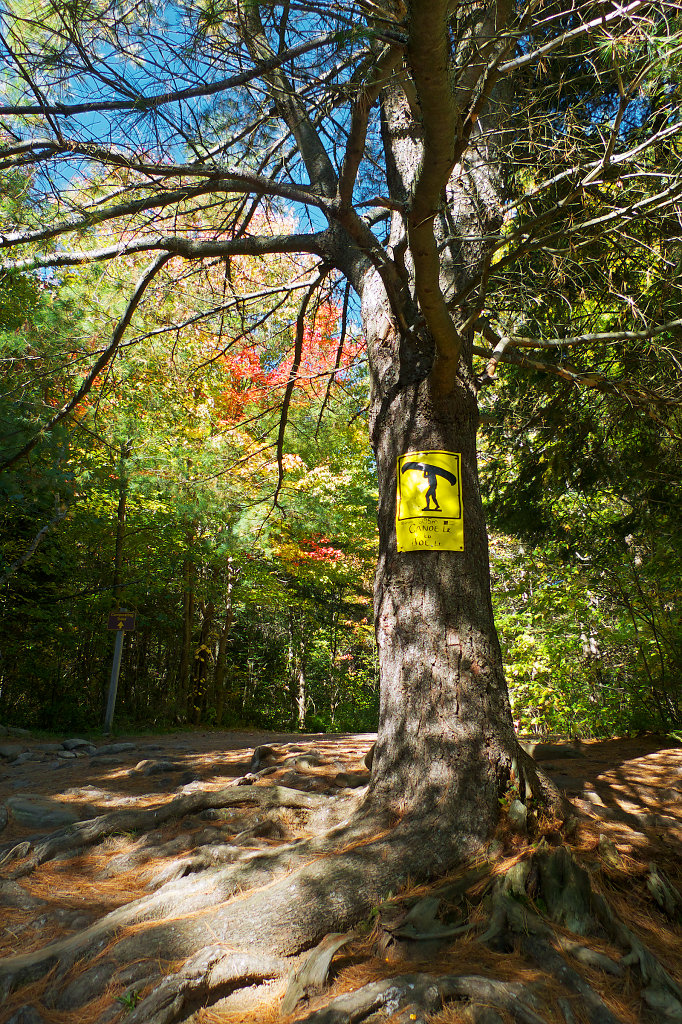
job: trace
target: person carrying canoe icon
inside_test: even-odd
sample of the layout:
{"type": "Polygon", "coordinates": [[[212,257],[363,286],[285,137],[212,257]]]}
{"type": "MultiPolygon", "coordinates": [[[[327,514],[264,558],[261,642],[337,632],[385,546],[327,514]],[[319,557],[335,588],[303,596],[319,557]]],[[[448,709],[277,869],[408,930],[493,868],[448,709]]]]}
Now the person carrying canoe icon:
{"type": "Polygon", "coordinates": [[[430,500],[433,499],[434,507],[433,511],[441,511],[441,507],[438,503],[436,494],[438,481],[436,471],[436,467],[426,464],[424,468],[423,475],[428,481],[429,486],[425,494],[426,505],[422,511],[430,511],[430,500]]]}
{"type": "Polygon", "coordinates": [[[457,477],[449,471],[441,467],[425,462],[408,461],[404,464],[402,468],[403,473],[410,470],[417,470],[422,472],[423,476],[428,482],[428,488],[424,495],[426,503],[422,511],[442,511],[442,510],[437,498],[438,477],[443,477],[453,488],[457,483],[457,477]],[[433,509],[430,507],[433,499],[433,509]]]}

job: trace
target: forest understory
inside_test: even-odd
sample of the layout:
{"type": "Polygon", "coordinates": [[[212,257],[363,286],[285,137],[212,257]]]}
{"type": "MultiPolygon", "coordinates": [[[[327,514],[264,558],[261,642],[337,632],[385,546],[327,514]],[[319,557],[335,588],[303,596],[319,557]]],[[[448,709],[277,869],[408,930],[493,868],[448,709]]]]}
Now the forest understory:
{"type": "Polygon", "coordinates": [[[127,738],[113,745],[80,743],[60,758],[57,744],[31,740],[3,747],[0,799],[5,827],[0,837],[0,1021],[16,1024],[138,1024],[307,1022],[313,1024],[392,1021],[437,1024],[625,1024],[682,1020],[682,750],[663,737],[528,746],[572,805],[563,824],[512,789],[504,799],[498,833],[477,861],[461,864],[444,877],[426,878],[429,858],[397,825],[356,813],[366,791],[371,735],[302,737],[210,732],[127,738]],[[73,817],[70,823],[39,831],[30,816],[55,809],[73,817]]]}

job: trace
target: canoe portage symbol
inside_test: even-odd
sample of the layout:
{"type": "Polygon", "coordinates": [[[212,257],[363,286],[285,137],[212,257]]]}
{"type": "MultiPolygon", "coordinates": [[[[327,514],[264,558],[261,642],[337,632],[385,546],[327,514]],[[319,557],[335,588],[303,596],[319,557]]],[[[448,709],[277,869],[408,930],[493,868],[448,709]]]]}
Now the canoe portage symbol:
{"type": "Polygon", "coordinates": [[[402,467],[401,472],[412,471],[420,471],[428,481],[428,488],[425,494],[426,505],[422,511],[431,511],[430,503],[433,499],[434,507],[433,511],[441,511],[441,507],[438,502],[437,497],[438,477],[442,477],[453,487],[457,485],[457,477],[451,472],[438,466],[423,462],[411,461],[405,463],[402,467]]]}

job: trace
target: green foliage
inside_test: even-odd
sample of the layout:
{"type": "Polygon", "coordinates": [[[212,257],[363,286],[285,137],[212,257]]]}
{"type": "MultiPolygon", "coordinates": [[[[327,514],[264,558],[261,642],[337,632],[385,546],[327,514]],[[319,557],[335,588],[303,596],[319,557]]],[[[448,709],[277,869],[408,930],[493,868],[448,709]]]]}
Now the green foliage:
{"type": "MultiPolygon", "coordinates": [[[[271,441],[278,413],[263,403],[273,373],[286,380],[286,348],[292,335],[284,308],[271,326],[276,337],[249,335],[263,355],[235,350],[225,357],[225,334],[240,335],[242,321],[205,317],[179,348],[170,325],[214,301],[215,279],[178,280],[161,275],[133,326],[146,343],[125,345],[75,415],[48,434],[29,460],[0,475],[1,717],[33,727],[87,730],[101,721],[114,641],[105,624],[113,601],[137,611],[136,631],[126,635],[116,716],[117,727],[181,722],[290,728],[300,724],[292,696],[299,661],[305,663],[302,726],[319,730],[373,728],[377,713],[377,679],[368,601],[375,535],[375,483],[364,432],[352,417],[365,401],[365,376],[352,367],[345,371],[343,392],[310,389],[292,401],[284,460],[288,470],[274,508],[276,469],[271,441]],[[60,515],[26,558],[40,531],[60,515]],[[320,398],[326,397],[327,413],[318,423],[320,398]]],[[[13,330],[5,334],[0,425],[5,451],[17,450],[75,390],[139,268],[131,261],[114,276],[79,267],[42,288],[35,277],[16,275],[0,283],[0,300],[13,330]]],[[[325,358],[324,337],[317,344],[319,360],[325,358]]]]}
{"type": "Polygon", "coordinates": [[[10,332],[16,332],[26,320],[33,313],[38,302],[40,292],[38,283],[34,277],[14,271],[7,270],[0,274],[0,340],[0,345],[16,358],[23,354],[20,339],[4,339],[5,335],[10,332]]]}
{"type": "MultiPolygon", "coordinates": [[[[516,715],[524,728],[600,735],[646,728],[665,729],[680,722],[682,711],[682,627],[679,599],[682,564],[682,490],[677,469],[681,452],[675,431],[676,411],[656,421],[644,419],[618,398],[591,393],[566,395],[555,385],[539,382],[520,391],[514,372],[504,377],[492,402],[498,421],[487,430],[484,443],[484,485],[487,489],[490,519],[505,533],[492,541],[494,598],[516,715]]],[[[642,378],[650,373],[648,352],[640,358],[642,378]]]]}
{"type": "Polygon", "coordinates": [[[131,1012],[137,1005],[140,1001],[142,997],[140,993],[134,990],[117,997],[117,1001],[122,1005],[126,1012],[131,1012]]]}
{"type": "Polygon", "coordinates": [[[633,727],[639,709],[628,686],[627,663],[621,661],[625,645],[616,641],[613,625],[581,566],[569,563],[557,556],[554,540],[528,548],[517,541],[496,535],[493,539],[492,566],[496,617],[503,651],[514,715],[523,731],[553,732],[580,735],[610,735],[633,727]]]}

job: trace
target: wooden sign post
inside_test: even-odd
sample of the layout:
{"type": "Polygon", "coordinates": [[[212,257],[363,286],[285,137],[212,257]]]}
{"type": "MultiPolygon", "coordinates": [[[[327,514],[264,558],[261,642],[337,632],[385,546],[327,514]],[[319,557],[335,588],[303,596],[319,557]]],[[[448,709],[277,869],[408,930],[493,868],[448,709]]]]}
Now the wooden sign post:
{"type": "Polygon", "coordinates": [[[104,722],[104,734],[110,733],[114,713],[122,653],[124,632],[135,630],[135,623],[136,613],[121,609],[110,613],[108,621],[108,629],[116,631],[114,654],[109,687],[107,705],[104,722]]]}

